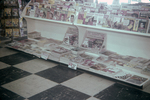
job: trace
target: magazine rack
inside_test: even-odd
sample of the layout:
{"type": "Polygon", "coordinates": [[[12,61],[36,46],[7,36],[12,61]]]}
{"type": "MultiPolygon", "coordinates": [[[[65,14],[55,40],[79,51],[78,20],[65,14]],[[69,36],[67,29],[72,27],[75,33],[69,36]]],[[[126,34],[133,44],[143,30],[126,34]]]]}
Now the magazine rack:
{"type": "MultiPolygon", "coordinates": [[[[79,31],[79,44],[80,46],[82,42],[86,31],[88,30],[91,31],[103,33],[107,34],[107,43],[106,41],[107,50],[109,50],[117,53],[123,55],[129,55],[137,57],[141,57],[145,58],[150,59],[150,52],[149,54],[150,48],[150,34],[146,34],[135,32],[128,31],[122,30],[113,29],[107,28],[101,28],[94,26],[90,26],[78,24],[75,23],[74,25],[75,25],[78,27],[79,31]]],[[[28,33],[35,31],[41,32],[41,35],[42,37],[53,38],[53,39],[63,41],[64,36],[66,31],[68,27],[72,27],[72,28],[76,27],[71,24],[73,23],[58,21],[52,20],[39,18],[27,16],[25,14],[26,12],[26,7],[29,5],[30,1],[28,4],[25,8],[22,14],[22,16],[26,19],[27,23],[28,29],[27,28],[28,33]]],[[[143,76],[148,78],[148,81],[147,81],[144,83],[136,86],[144,87],[149,84],[149,83],[149,75],[145,75],[140,73],[137,71],[136,71],[132,73],[135,73],[139,75],[139,76],[143,76]]],[[[103,74],[92,71],[94,70],[84,69],[101,75],[103,75],[112,78],[114,78],[107,75],[103,74]]],[[[65,63],[61,61],[59,61],[62,63],[65,63]]],[[[130,72],[132,72],[131,70],[130,72]]],[[[134,85],[136,84],[132,84],[134,85]]]]}

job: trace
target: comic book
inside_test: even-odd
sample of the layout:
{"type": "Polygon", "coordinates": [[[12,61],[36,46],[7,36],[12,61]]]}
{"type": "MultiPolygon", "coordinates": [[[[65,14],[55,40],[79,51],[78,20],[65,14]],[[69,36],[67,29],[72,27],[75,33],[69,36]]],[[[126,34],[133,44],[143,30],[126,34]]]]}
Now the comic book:
{"type": "Polygon", "coordinates": [[[138,30],[138,32],[145,33],[147,32],[148,24],[148,20],[146,19],[139,19],[138,30]]]}
{"type": "Polygon", "coordinates": [[[19,37],[20,36],[19,33],[19,29],[13,29],[13,36],[15,37],[19,37]]]}
{"type": "Polygon", "coordinates": [[[11,27],[12,25],[12,19],[5,19],[5,26],[7,27],[11,27]]]}
{"type": "Polygon", "coordinates": [[[90,31],[86,31],[85,36],[82,43],[81,47],[86,49],[90,52],[98,54],[106,49],[106,34],[95,32],[90,31]]]}
{"type": "Polygon", "coordinates": [[[19,19],[15,18],[17,19],[12,19],[12,26],[14,27],[18,27],[19,25],[19,19]]]}
{"type": "Polygon", "coordinates": [[[5,29],[5,37],[11,37],[12,35],[12,29],[5,29]]]}
{"type": "Polygon", "coordinates": [[[11,16],[11,8],[5,8],[4,11],[4,16],[11,16]]]}
{"type": "Polygon", "coordinates": [[[124,17],[120,16],[114,16],[113,19],[112,24],[112,28],[117,29],[122,29],[123,25],[124,17]]]}
{"type": "Polygon", "coordinates": [[[67,45],[76,46],[78,45],[78,30],[76,28],[72,28],[70,27],[68,28],[63,41],[63,44],[67,45]]]}
{"type": "Polygon", "coordinates": [[[16,8],[12,8],[12,16],[18,16],[18,9],[16,8]]]}
{"type": "Polygon", "coordinates": [[[97,20],[97,16],[94,15],[96,14],[91,13],[87,13],[86,16],[85,20],[83,20],[83,24],[88,25],[96,26],[97,20]]]}

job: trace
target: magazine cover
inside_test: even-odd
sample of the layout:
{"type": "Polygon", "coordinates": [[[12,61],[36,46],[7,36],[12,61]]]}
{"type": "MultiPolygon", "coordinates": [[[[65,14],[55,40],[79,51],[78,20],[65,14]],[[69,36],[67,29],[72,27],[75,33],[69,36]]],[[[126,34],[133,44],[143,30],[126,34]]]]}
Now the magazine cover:
{"type": "Polygon", "coordinates": [[[52,13],[53,15],[54,13],[54,11],[57,10],[57,5],[52,5],[50,10],[52,13]]]}
{"type": "Polygon", "coordinates": [[[83,24],[88,25],[96,26],[97,20],[97,16],[96,16],[92,13],[87,13],[86,16],[85,20],[83,20],[83,24]]]}
{"type": "Polygon", "coordinates": [[[148,79],[140,76],[134,75],[133,76],[126,80],[126,81],[136,84],[140,85],[141,84],[148,80],[148,79]]]}
{"type": "Polygon", "coordinates": [[[125,17],[126,16],[128,17],[139,18],[139,11],[126,11],[125,17]]]}
{"type": "Polygon", "coordinates": [[[138,28],[138,32],[145,33],[146,33],[148,24],[148,20],[144,19],[140,19],[139,22],[138,28]]]}
{"type": "Polygon", "coordinates": [[[12,19],[12,26],[14,27],[18,27],[19,25],[19,19],[12,19]]]}
{"type": "Polygon", "coordinates": [[[4,11],[4,16],[11,16],[11,8],[5,8],[4,11]]]}
{"type": "Polygon", "coordinates": [[[46,18],[47,16],[47,10],[44,6],[43,4],[42,7],[40,10],[40,16],[38,17],[42,18],[46,18]]]}
{"type": "Polygon", "coordinates": [[[99,53],[98,54],[106,49],[106,34],[95,32],[90,31],[86,31],[85,36],[82,43],[81,47],[85,48],[89,51],[93,53],[97,53],[95,54],[99,53]]]}
{"type": "Polygon", "coordinates": [[[26,16],[30,16],[30,12],[31,8],[30,6],[28,7],[26,7],[26,16]]]}
{"type": "Polygon", "coordinates": [[[16,8],[12,8],[12,16],[18,16],[18,9],[16,8]]]}
{"type": "Polygon", "coordinates": [[[12,35],[12,29],[5,29],[5,37],[11,37],[12,35]]]}
{"type": "Polygon", "coordinates": [[[102,27],[102,25],[104,22],[103,23],[104,19],[103,21],[104,17],[104,14],[94,14],[98,17],[97,20],[97,25],[96,26],[102,27]]]}
{"type": "Polygon", "coordinates": [[[66,11],[62,10],[60,16],[59,20],[62,21],[66,21],[67,19],[68,11],[66,11]]]}
{"type": "Polygon", "coordinates": [[[75,9],[70,8],[68,11],[67,18],[67,20],[65,21],[69,22],[74,23],[75,17],[76,17],[76,13],[75,9]]]}
{"type": "Polygon", "coordinates": [[[123,24],[123,25],[122,29],[124,30],[133,31],[134,24],[135,22],[135,18],[127,17],[125,19],[124,17],[123,24]]]}
{"type": "Polygon", "coordinates": [[[97,63],[94,65],[90,67],[96,70],[101,70],[102,71],[108,67],[106,65],[99,63],[97,63]]]}
{"type": "Polygon", "coordinates": [[[105,14],[104,17],[102,25],[102,27],[105,27],[110,28],[112,24],[111,25],[113,18],[113,16],[111,15],[105,14]]]}
{"type": "Polygon", "coordinates": [[[54,11],[54,15],[53,19],[55,20],[59,20],[61,12],[61,10],[56,10],[54,11]]]}
{"type": "Polygon", "coordinates": [[[34,10],[35,8],[35,13],[34,17],[39,17],[40,15],[40,10],[39,5],[35,5],[34,10]]]}
{"type": "Polygon", "coordinates": [[[149,19],[150,17],[150,11],[141,11],[139,15],[139,18],[144,19],[149,19]]]}
{"type": "Polygon", "coordinates": [[[78,32],[77,34],[78,30],[76,28],[72,28],[70,27],[68,28],[63,41],[63,44],[67,45],[76,46],[78,45],[78,32]]]}
{"type": "Polygon", "coordinates": [[[112,23],[112,28],[115,29],[122,29],[123,25],[123,23],[124,17],[120,16],[114,16],[112,23]]]}
{"type": "Polygon", "coordinates": [[[7,27],[11,27],[12,25],[12,19],[5,19],[5,26],[7,27]]]}
{"type": "Polygon", "coordinates": [[[85,59],[91,60],[95,57],[93,57],[84,53],[80,54],[79,55],[79,56],[85,59]]]}
{"type": "Polygon", "coordinates": [[[83,20],[85,20],[86,16],[86,12],[83,11],[85,10],[80,9],[80,11],[78,15],[77,24],[83,24],[83,20]]]}
{"type": "Polygon", "coordinates": [[[19,29],[13,29],[13,36],[15,37],[19,37],[20,36],[19,33],[19,29]]]}
{"type": "Polygon", "coordinates": [[[80,64],[84,66],[89,66],[89,67],[93,66],[96,62],[93,61],[88,59],[83,59],[85,60],[80,63],[80,64]]]}

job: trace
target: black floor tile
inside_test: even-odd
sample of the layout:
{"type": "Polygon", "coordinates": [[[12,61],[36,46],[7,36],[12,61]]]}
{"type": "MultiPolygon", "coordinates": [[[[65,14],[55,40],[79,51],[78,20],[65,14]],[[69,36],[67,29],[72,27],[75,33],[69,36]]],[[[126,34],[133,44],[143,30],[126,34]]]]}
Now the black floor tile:
{"type": "Polygon", "coordinates": [[[0,85],[1,85],[11,82],[20,78],[22,78],[31,74],[27,72],[17,68],[13,67],[6,67],[8,68],[1,69],[0,72],[0,85]]]}
{"type": "Polygon", "coordinates": [[[2,87],[0,87],[0,100],[23,100],[26,99],[22,97],[6,89],[2,87]]]}
{"type": "Polygon", "coordinates": [[[57,85],[57,86],[51,88],[32,97],[28,98],[30,100],[85,100],[90,97],[89,95],[82,93],[67,87],[61,85],[57,85]]]}
{"type": "Polygon", "coordinates": [[[83,73],[84,72],[76,71],[78,70],[73,70],[63,66],[59,65],[58,66],[51,68],[48,69],[37,73],[36,74],[42,77],[49,79],[58,83],[60,83],[72,78],[79,75],[83,73]]]}
{"type": "Polygon", "coordinates": [[[100,99],[101,100],[150,100],[150,94],[136,89],[134,88],[133,88],[123,85],[117,83],[113,85],[102,91],[94,96],[95,97],[100,99]]]}
{"type": "Polygon", "coordinates": [[[29,60],[35,59],[37,57],[34,57],[31,55],[23,53],[17,53],[15,54],[3,57],[0,58],[0,62],[1,61],[7,64],[12,65],[18,64],[29,60]]]}

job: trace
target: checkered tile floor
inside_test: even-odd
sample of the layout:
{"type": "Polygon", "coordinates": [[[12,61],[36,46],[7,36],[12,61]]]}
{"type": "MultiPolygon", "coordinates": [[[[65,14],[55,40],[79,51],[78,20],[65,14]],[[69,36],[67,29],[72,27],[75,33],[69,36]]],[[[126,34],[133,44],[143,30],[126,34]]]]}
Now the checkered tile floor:
{"type": "Polygon", "coordinates": [[[0,47],[0,96],[0,100],[150,100],[150,86],[149,86],[142,90],[129,86],[118,83],[115,82],[107,79],[105,79],[99,76],[95,76],[93,75],[80,70],[73,70],[66,67],[68,66],[61,65],[61,64],[43,60],[35,57],[31,55],[11,50],[12,49],[4,48],[0,47]]]}

